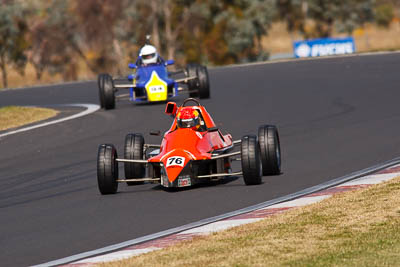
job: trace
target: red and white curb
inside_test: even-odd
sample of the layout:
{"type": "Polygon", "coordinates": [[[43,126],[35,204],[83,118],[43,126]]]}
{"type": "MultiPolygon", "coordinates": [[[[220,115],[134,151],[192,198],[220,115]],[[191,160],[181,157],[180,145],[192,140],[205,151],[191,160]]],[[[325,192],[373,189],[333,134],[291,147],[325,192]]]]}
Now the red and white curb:
{"type": "Polygon", "coordinates": [[[319,202],[336,194],[342,192],[355,190],[359,188],[363,188],[386,181],[394,178],[400,176],[400,163],[373,174],[364,176],[324,190],[309,194],[299,198],[262,208],[254,210],[253,211],[217,221],[204,225],[156,239],[139,244],[126,247],[117,251],[98,256],[88,258],[70,263],[62,266],[90,266],[104,262],[120,260],[157,250],[171,246],[184,240],[191,240],[196,236],[207,235],[211,233],[228,229],[237,226],[255,222],[266,218],[274,214],[280,213],[293,208],[307,205],[319,202]]]}

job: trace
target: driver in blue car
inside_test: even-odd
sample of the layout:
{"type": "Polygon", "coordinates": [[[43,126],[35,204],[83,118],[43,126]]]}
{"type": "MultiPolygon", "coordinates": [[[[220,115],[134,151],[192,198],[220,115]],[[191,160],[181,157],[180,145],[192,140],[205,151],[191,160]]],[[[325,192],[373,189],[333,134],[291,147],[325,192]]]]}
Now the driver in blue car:
{"type": "Polygon", "coordinates": [[[161,60],[157,52],[157,50],[154,46],[146,44],[146,45],[142,47],[139,53],[140,59],[141,57],[141,62],[143,65],[147,65],[161,63],[161,60]]]}

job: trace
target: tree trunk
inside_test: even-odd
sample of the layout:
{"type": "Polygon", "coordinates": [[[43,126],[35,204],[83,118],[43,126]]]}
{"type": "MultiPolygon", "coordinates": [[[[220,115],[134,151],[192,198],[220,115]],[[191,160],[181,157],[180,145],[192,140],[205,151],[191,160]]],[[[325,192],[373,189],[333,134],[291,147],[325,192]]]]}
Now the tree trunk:
{"type": "Polygon", "coordinates": [[[175,46],[173,38],[172,27],[171,22],[172,18],[172,14],[170,2],[169,0],[165,0],[164,2],[163,0],[163,10],[165,21],[165,31],[167,47],[167,60],[169,59],[173,59],[174,57],[175,46]]]}
{"type": "Polygon", "coordinates": [[[5,58],[4,55],[1,55],[0,58],[0,65],[2,74],[3,86],[4,88],[8,88],[7,71],[5,62],[5,58]]]}
{"type": "Polygon", "coordinates": [[[152,15],[153,16],[152,23],[152,38],[154,46],[155,46],[160,52],[162,48],[160,45],[159,26],[159,10],[158,12],[159,1],[157,0],[153,0],[151,1],[152,15]]]}
{"type": "Polygon", "coordinates": [[[165,31],[167,47],[167,59],[174,59],[177,47],[176,45],[176,41],[179,35],[179,34],[183,28],[187,23],[189,19],[189,9],[185,6],[180,23],[176,27],[174,31],[172,29],[172,4],[170,0],[167,0],[163,1],[163,10],[165,21],[165,31]]]}
{"type": "Polygon", "coordinates": [[[117,59],[116,65],[117,69],[116,71],[120,77],[122,75],[123,63],[124,63],[123,56],[122,48],[121,47],[118,40],[116,39],[114,39],[113,42],[113,49],[116,55],[117,59]]]}

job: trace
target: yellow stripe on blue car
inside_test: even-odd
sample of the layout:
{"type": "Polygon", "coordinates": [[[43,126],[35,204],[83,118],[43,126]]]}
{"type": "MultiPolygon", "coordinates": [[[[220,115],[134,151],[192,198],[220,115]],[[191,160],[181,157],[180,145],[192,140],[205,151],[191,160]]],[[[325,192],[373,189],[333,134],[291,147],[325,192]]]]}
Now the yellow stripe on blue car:
{"type": "Polygon", "coordinates": [[[156,71],[152,71],[151,77],[149,81],[147,82],[145,86],[147,93],[148,97],[148,101],[163,101],[167,100],[168,93],[167,90],[167,83],[161,79],[158,75],[156,71]]]}

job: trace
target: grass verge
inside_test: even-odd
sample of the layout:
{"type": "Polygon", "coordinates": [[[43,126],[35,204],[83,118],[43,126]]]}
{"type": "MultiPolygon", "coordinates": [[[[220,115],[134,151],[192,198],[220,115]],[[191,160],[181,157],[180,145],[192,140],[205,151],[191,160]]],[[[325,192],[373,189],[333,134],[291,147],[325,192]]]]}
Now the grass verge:
{"type": "Polygon", "coordinates": [[[101,264],[98,266],[109,267],[132,266],[399,266],[400,258],[400,177],[388,182],[351,192],[338,194],[326,200],[319,203],[291,210],[282,214],[275,215],[259,222],[233,228],[229,230],[203,237],[199,237],[162,250],[153,252],[121,261],[101,264]]]}
{"type": "Polygon", "coordinates": [[[57,115],[58,111],[51,109],[45,108],[29,107],[8,106],[0,108],[0,131],[22,126],[28,124],[39,121],[47,119],[57,115]]]}

